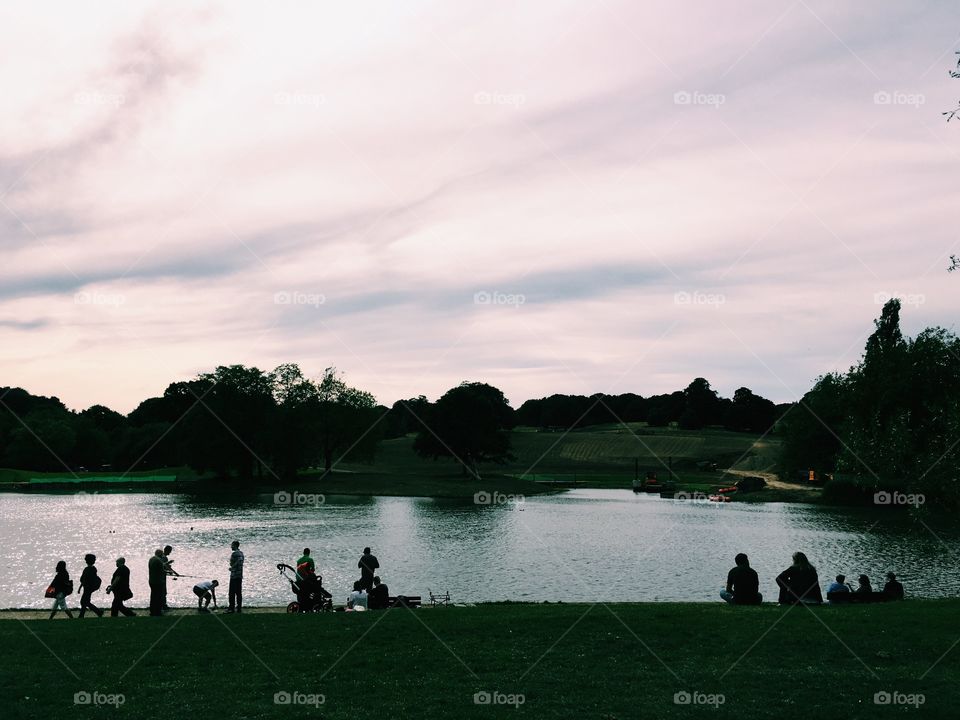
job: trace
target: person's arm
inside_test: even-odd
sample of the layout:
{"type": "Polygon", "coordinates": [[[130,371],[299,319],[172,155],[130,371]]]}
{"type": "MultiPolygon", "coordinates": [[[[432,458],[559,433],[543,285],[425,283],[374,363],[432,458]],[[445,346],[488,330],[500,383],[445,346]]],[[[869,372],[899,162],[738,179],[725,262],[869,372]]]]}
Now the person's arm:
{"type": "Polygon", "coordinates": [[[732,578],[733,572],[732,569],[728,574],[726,585],[726,591],[732,593],[733,591],[733,582],[732,578]]]}

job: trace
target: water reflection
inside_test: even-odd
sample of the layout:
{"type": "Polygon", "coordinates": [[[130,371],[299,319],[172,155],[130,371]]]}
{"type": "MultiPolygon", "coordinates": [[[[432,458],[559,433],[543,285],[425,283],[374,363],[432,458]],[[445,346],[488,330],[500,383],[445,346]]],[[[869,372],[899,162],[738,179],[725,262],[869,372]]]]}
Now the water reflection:
{"type": "MultiPolygon", "coordinates": [[[[576,490],[560,495],[530,498],[522,505],[476,505],[468,501],[415,498],[326,497],[322,503],[277,505],[272,495],[196,497],[147,494],[0,495],[0,543],[8,573],[0,592],[0,607],[44,607],[43,593],[57,560],[65,558],[76,583],[86,551],[98,554],[101,575],[109,576],[115,556],[125,555],[132,572],[135,606],[147,601],[146,562],[153,549],[170,543],[178,571],[197,578],[226,580],[230,541],[239,538],[246,555],[245,593],[250,604],[284,604],[290,600],[289,586],[278,578],[275,564],[294,561],[305,546],[310,547],[327,586],[341,602],[359,573],[355,566],[364,546],[370,545],[382,564],[381,574],[393,592],[426,595],[428,589],[449,593],[459,601],[507,600],[714,600],[737,551],[749,553],[766,597],[776,597],[773,577],[789,563],[791,552],[802,548],[817,566],[824,584],[838,572],[854,577],[863,571],[879,584],[887,569],[897,572],[911,595],[954,596],[960,583],[960,533],[952,517],[780,504],[724,505],[669,501],[618,490],[576,490]]],[[[193,577],[168,583],[172,604],[191,606],[193,577]]]]}

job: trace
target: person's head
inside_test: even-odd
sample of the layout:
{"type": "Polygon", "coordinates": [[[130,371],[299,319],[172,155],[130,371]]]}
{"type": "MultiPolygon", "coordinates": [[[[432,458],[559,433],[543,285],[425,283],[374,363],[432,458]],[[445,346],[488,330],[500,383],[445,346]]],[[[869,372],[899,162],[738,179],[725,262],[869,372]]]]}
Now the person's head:
{"type": "Polygon", "coordinates": [[[359,591],[363,588],[360,581],[355,581],[353,585],[353,590],[355,591],[359,591]]]}
{"type": "Polygon", "coordinates": [[[869,577],[864,574],[860,574],[862,575],[859,575],[858,582],[862,585],[869,585],[870,583],[869,577]]]}
{"type": "Polygon", "coordinates": [[[740,553],[735,556],[735,562],[737,566],[744,567],[749,567],[749,563],[748,556],[744,553],[740,553]]]}
{"type": "Polygon", "coordinates": [[[846,583],[845,582],[845,575],[841,574],[838,574],[835,579],[837,583],[842,584],[846,583]]]}
{"type": "Polygon", "coordinates": [[[166,545],[163,549],[163,555],[167,555],[171,554],[173,549],[171,545],[166,545]]]}
{"type": "Polygon", "coordinates": [[[379,576],[375,576],[373,579],[373,582],[375,586],[379,586],[381,584],[381,580],[379,576]]]}
{"type": "Polygon", "coordinates": [[[365,547],[363,551],[364,556],[365,555],[367,555],[371,554],[371,548],[369,547],[365,547]]]}
{"type": "Polygon", "coordinates": [[[886,574],[887,579],[890,581],[896,581],[896,574],[891,571],[886,574]]]}
{"type": "Polygon", "coordinates": [[[55,570],[58,573],[66,571],[66,565],[65,561],[62,560],[57,563],[55,570]]]}
{"type": "Polygon", "coordinates": [[[218,580],[212,580],[211,582],[211,586],[214,587],[220,586],[218,580]]]}
{"type": "Polygon", "coordinates": [[[794,566],[800,568],[807,569],[812,567],[806,555],[802,552],[797,551],[793,554],[792,558],[794,566]]]}
{"type": "Polygon", "coordinates": [[[239,541],[236,540],[231,543],[231,547],[234,551],[238,549],[240,545],[239,541]]]}
{"type": "Polygon", "coordinates": [[[85,555],[84,559],[87,565],[93,565],[96,561],[96,556],[93,554],[89,553],[85,555]]]}
{"type": "Polygon", "coordinates": [[[164,557],[163,551],[159,548],[155,550],[155,557],[160,557],[160,558],[164,557]]]}
{"type": "Polygon", "coordinates": [[[116,559],[116,565],[117,567],[121,567],[125,565],[125,558],[121,556],[116,559]]]}
{"type": "Polygon", "coordinates": [[[309,556],[310,554],[310,549],[308,548],[304,548],[303,551],[303,555],[305,556],[309,556]]]}

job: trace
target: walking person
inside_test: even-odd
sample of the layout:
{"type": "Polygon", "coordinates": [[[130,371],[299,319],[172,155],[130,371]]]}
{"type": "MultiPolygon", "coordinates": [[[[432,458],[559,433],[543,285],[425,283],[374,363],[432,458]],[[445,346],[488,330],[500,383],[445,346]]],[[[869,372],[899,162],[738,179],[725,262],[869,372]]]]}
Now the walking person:
{"type": "Polygon", "coordinates": [[[73,618],[72,612],[68,609],[65,598],[73,593],[73,584],[67,571],[65,561],[61,560],[57,564],[55,568],[55,576],[47,590],[47,597],[54,597],[54,603],[50,614],[49,619],[53,619],[59,610],[63,610],[69,618],[73,618]]]}
{"type": "Polygon", "coordinates": [[[80,579],[80,586],[77,593],[81,593],[80,608],[78,617],[83,618],[87,609],[89,609],[99,617],[103,617],[103,611],[91,602],[91,597],[92,593],[99,589],[102,583],[95,566],[96,558],[95,554],[87,554],[84,559],[87,565],[82,572],[80,579]]]}
{"type": "Polygon", "coordinates": [[[230,574],[230,578],[228,592],[228,606],[227,613],[242,613],[242,587],[244,556],[243,552],[239,550],[240,542],[235,540],[231,545],[232,551],[229,564],[230,574]]]}
{"type": "Polygon", "coordinates": [[[162,549],[156,549],[154,555],[148,562],[148,577],[150,589],[150,616],[162,616],[165,597],[166,595],[166,578],[165,563],[162,549]]]}
{"type": "Polygon", "coordinates": [[[125,564],[125,557],[118,557],[116,561],[116,569],[112,576],[110,584],[106,589],[107,594],[113,594],[113,601],[111,607],[111,617],[115,617],[119,614],[126,616],[135,616],[136,614],[133,610],[125,606],[124,602],[132,598],[133,594],[130,588],[130,570],[125,564]]]}
{"type": "Polygon", "coordinates": [[[376,556],[372,555],[370,546],[363,549],[363,555],[358,562],[358,566],[361,570],[360,586],[364,591],[369,592],[373,587],[373,581],[375,574],[375,570],[379,568],[380,566],[376,556]]]}

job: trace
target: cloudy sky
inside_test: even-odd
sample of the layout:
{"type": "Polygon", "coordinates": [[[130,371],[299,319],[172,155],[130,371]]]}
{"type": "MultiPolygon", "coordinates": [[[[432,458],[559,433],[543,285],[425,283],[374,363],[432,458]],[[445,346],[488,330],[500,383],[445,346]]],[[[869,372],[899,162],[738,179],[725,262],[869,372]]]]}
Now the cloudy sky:
{"type": "Polygon", "coordinates": [[[958,104],[960,81],[947,78],[960,46],[960,14],[953,2],[778,0],[723,2],[581,0],[577,2],[145,3],[4,4],[0,16],[0,383],[58,397],[77,410],[99,401],[124,412],[173,382],[220,365],[298,363],[311,375],[332,364],[384,403],[423,393],[433,398],[462,380],[483,380],[501,387],[513,404],[555,392],[665,392],[703,375],[726,396],[743,384],[776,400],[794,400],[821,373],[855,363],[886,295],[904,296],[903,326],[911,334],[931,324],[955,328],[960,277],[945,273],[948,255],[960,252],[957,224],[960,121],[946,125],[940,113],[958,104]]]}

